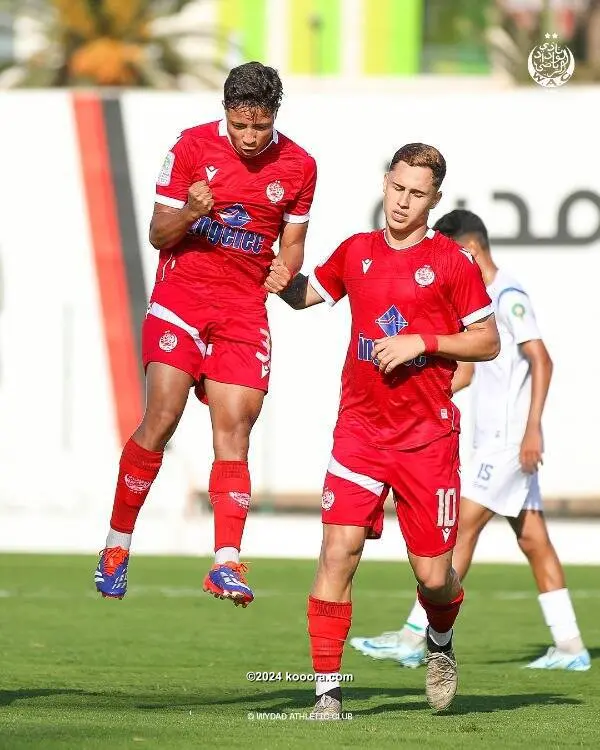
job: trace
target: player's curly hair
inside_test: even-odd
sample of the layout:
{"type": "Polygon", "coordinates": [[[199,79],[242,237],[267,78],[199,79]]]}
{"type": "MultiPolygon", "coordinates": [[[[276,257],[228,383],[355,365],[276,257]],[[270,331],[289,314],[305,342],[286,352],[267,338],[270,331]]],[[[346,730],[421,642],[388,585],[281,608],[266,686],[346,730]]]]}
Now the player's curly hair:
{"type": "Polygon", "coordinates": [[[465,209],[456,209],[441,217],[432,228],[452,239],[456,239],[468,235],[474,235],[483,248],[489,248],[489,239],[487,229],[484,223],[480,217],[474,213],[465,209]]]}
{"type": "Polygon", "coordinates": [[[259,62],[254,61],[237,66],[231,70],[224,84],[224,106],[228,109],[248,108],[252,109],[257,108],[272,114],[276,114],[281,102],[283,94],[282,82],[275,68],[265,66],[259,62]]]}
{"type": "Polygon", "coordinates": [[[427,167],[432,171],[435,188],[439,188],[446,174],[446,163],[444,157],[435,147],[421,143],[411,143],[403,146],[395,153],[390,164],[389,171],[392,171],[398,162],[402,161],[411,166],[427,167]]]}

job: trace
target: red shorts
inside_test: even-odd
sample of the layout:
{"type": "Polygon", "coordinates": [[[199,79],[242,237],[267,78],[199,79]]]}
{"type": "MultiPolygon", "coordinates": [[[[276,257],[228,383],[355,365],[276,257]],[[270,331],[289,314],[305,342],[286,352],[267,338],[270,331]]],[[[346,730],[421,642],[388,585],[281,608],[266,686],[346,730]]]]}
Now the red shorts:
{"type": "Polygon", "coordinates": [[[196,382],[196,396],[206,402],[202,381],[206,378],[220,382],[246,386],[267,392],[269,383],[271,347],[267,314],[264,306],[246,310],[216,302],[200,302],[196,304],[182,304],[181,299],[167,304],[151,301],[142,329],[142,352],[144,368],[151,362],[158,362],[170,365],[191,375],[196,382]]]}
{"type": "Polygon", "coordinates": [[[424,446],[406,451],[378,449],[349,436],[336,438],[324,486],[322,501],[322,523],[369,527],[369,538],[380,538],[383,527],[383,505],[391,487],[393,493],[397,516],[409,552],[418,556],[435,557],[453,548],[456,541],[460,493],[458,432],[453,432],[424,446]]]}

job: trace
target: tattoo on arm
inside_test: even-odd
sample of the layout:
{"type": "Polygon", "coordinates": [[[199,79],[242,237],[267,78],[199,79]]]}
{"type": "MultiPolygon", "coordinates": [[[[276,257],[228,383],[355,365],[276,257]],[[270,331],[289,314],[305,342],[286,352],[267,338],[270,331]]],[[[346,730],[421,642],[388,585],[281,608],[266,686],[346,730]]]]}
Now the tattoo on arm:
{"type": "Polygon", "coordinates": [[[306,308],[306,299],[308,283],[308,276],[298,273],[290,282],[284,291],[280,292],[279,296],[289,305],[294,309],[298,310],[306,308]]]}

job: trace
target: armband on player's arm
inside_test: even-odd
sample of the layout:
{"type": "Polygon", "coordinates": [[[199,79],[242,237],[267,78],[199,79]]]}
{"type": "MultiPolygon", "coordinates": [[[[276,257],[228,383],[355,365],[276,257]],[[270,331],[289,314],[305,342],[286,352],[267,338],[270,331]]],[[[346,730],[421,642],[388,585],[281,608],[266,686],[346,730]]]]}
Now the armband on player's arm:
{"type": "Polygon", "coordinates": [[[308,277],[303,274],[299,273],[291,281],[288,285],[279,295],[284,301],[294,309],[299,310],[304,309],[323,302],[323,298],[313,287],[310,283],[308,277]]]}
{"type": "Polygon", "coordinates": [[[290,307],[297,310],[304,309],[307,305],[308,276],[298,272],[288,285],[279,295],[290,307]]]}

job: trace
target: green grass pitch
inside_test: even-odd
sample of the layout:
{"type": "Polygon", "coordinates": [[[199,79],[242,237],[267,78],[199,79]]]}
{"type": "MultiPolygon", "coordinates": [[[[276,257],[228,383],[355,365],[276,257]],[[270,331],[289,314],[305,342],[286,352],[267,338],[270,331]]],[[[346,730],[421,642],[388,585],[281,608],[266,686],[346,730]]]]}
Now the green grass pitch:
{"type": "MultiPolygon", "coordinates": [[[[288,713],[309,711],[313,703],[313,685],[282,681],[251,683],[246,678],[247,671],[310,673],[305,615],[306,597],[315,570],[314,562],[256,560],[251,566],[249,578],[257,600],[245,610],[201,593],[201,583],[210,561],[186,558],[133,557],[129,572],[130,592],[123,601],[103,601],[93,590],[94,557],[0,555],[0,746],[3,750],[71,748],[75,750],[130,748],[172,750],[183,748],[354,748],[368,743],[371,748],[467,749],[508,748],[600,748],[600,659],[587,674],[522,670],[522,665],[542,652],[549,643],[527,566],[474,566],[467,582],[467,598],[457,626],[455,645],[460,667],[459,693],[449,713],[433,715],[424,700],[424,670],[405,670],[390,662],[376,662],[347,647],[342,671],[354,674],[354,682],[344,688],[344,711],[352,712],[352,721],[323,723],[292,719],[248,719],[249,712],[288,713]]],[[[362,564],[355,583],[353,635],[373,635],[399,626],[412,601],[415,586],[407,564],[371,563],[362,564]]],[[[593,659],[600,655],[600,589],[598,568],[573,567],[566,570],[580,625],[593,659]]]]}

